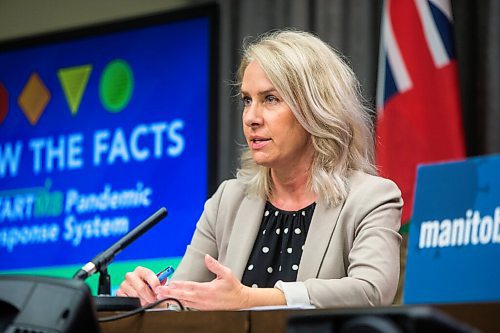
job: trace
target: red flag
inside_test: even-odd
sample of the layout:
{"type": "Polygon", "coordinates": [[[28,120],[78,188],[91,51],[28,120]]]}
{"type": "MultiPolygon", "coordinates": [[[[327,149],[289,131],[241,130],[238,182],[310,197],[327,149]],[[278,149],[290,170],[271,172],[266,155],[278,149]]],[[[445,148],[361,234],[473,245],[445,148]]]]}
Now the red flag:
{"type": "Polygon", "coordinates": [[[412,213],[416,168],[419,163],[459,159],[465,156],[464,142],[459,94],[457,67],[453,44],[453,31],[450,1],[444,0],[386,0],[384,6],[379,64],[379,75],[377,97],[377,107],[378,115],[376,131],[377,135],[376,159],[381,175],[395,181],[401,189],[405,204],[402,219],[403,224],[409,221],[412,213]]]}

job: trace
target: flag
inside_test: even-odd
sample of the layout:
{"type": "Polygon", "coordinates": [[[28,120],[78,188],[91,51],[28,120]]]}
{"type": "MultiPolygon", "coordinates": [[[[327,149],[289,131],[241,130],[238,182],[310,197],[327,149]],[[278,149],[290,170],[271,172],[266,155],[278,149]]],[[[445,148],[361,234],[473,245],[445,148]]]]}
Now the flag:
{"type": "Polygon", "coordinates": [[[460,105],[457,67],[453,39],[453,23],[450,2],[445,0],[385,0],[382,21],[377,94],[376,153],[376,160],[381,176],[389,178],[396,182],[401,189],[404,202],[402,224],[408,222],[412,214],[413,198],[417,164],[422,163],[462,159],[465,155],[464,140],[460,105]]]}

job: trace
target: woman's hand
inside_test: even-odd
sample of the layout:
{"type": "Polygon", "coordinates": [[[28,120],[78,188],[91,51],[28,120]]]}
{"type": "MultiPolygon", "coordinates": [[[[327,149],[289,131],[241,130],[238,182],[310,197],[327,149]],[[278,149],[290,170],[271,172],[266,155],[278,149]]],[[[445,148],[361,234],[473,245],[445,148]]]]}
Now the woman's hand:
{"type": "Polygon", "coordinates": [[[169,297],[178,299],[184,306],[201,310],[228,310],[245,308],[249,306],[250,288],[241,284],[239,280],[234,275],[230,269],[224,266],[207,254],[205,257],[205,264],[208,269],[217,276],[215,279],[209,282],[202,283],[185,281],[173,281],[167,286],[160,286],[158,282],[156,289],[154,288],[158,299],[169,297]]]}
{"type": "Polygon", "coordinates": [[[144,267],[139,266],[132,272],[130,272],[125,275],[125,280],[121,284],[116,294],[118,296],[139,297],[142,306],[152,303],[156,301],[156,295],[153,291],[156,287],[160,286],[160,282],[154,272],[144,267]]]}

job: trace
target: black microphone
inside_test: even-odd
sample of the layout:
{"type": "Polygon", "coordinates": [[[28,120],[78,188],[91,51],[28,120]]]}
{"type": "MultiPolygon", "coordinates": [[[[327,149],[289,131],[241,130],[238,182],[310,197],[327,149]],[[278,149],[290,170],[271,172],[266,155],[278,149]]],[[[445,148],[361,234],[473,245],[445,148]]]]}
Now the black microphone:
{"type": "Polygon", "coordinates": [[[108,264],[112,261],[117,254],[160,221],[168,215],[166,208],[162,207],[156,212],[119,240],[110,247],[96,256],[91,261],[86,264],[74,274],[73,279],[84,280],[95,273],[106,268],[108,264]]]}

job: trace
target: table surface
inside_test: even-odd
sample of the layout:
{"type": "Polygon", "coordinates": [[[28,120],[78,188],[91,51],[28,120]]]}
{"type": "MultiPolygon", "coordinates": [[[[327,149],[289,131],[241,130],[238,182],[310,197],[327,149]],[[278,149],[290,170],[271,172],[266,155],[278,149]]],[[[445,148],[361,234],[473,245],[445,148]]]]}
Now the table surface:
{"type": "MultiPolygon", "coordinates": [[[[305,310],[287,310],[289,309],[254,311],[185,311],[181,312],[171,311],[151,311],[115,321],[100,324],[102,332],[106,333],[123,332],[131,332],[135,333],[150,332],[241,332],[285,332],[288,319],[292,316],[313,315],[340,315],[345,314],[354,315],[362,313],[387,313],[391,311],[403,312],[410,307],[396,306],[385,308],[348,308],[305,310]]],[[[475,328],[484,333],[500,333],[500,302],[494,303],[455,304],[433,305],[429,308],[440,311],[449,317],[475,328]]],[[[107,317],[118,312],[99,312],[98,317],[107,317]]]]}

